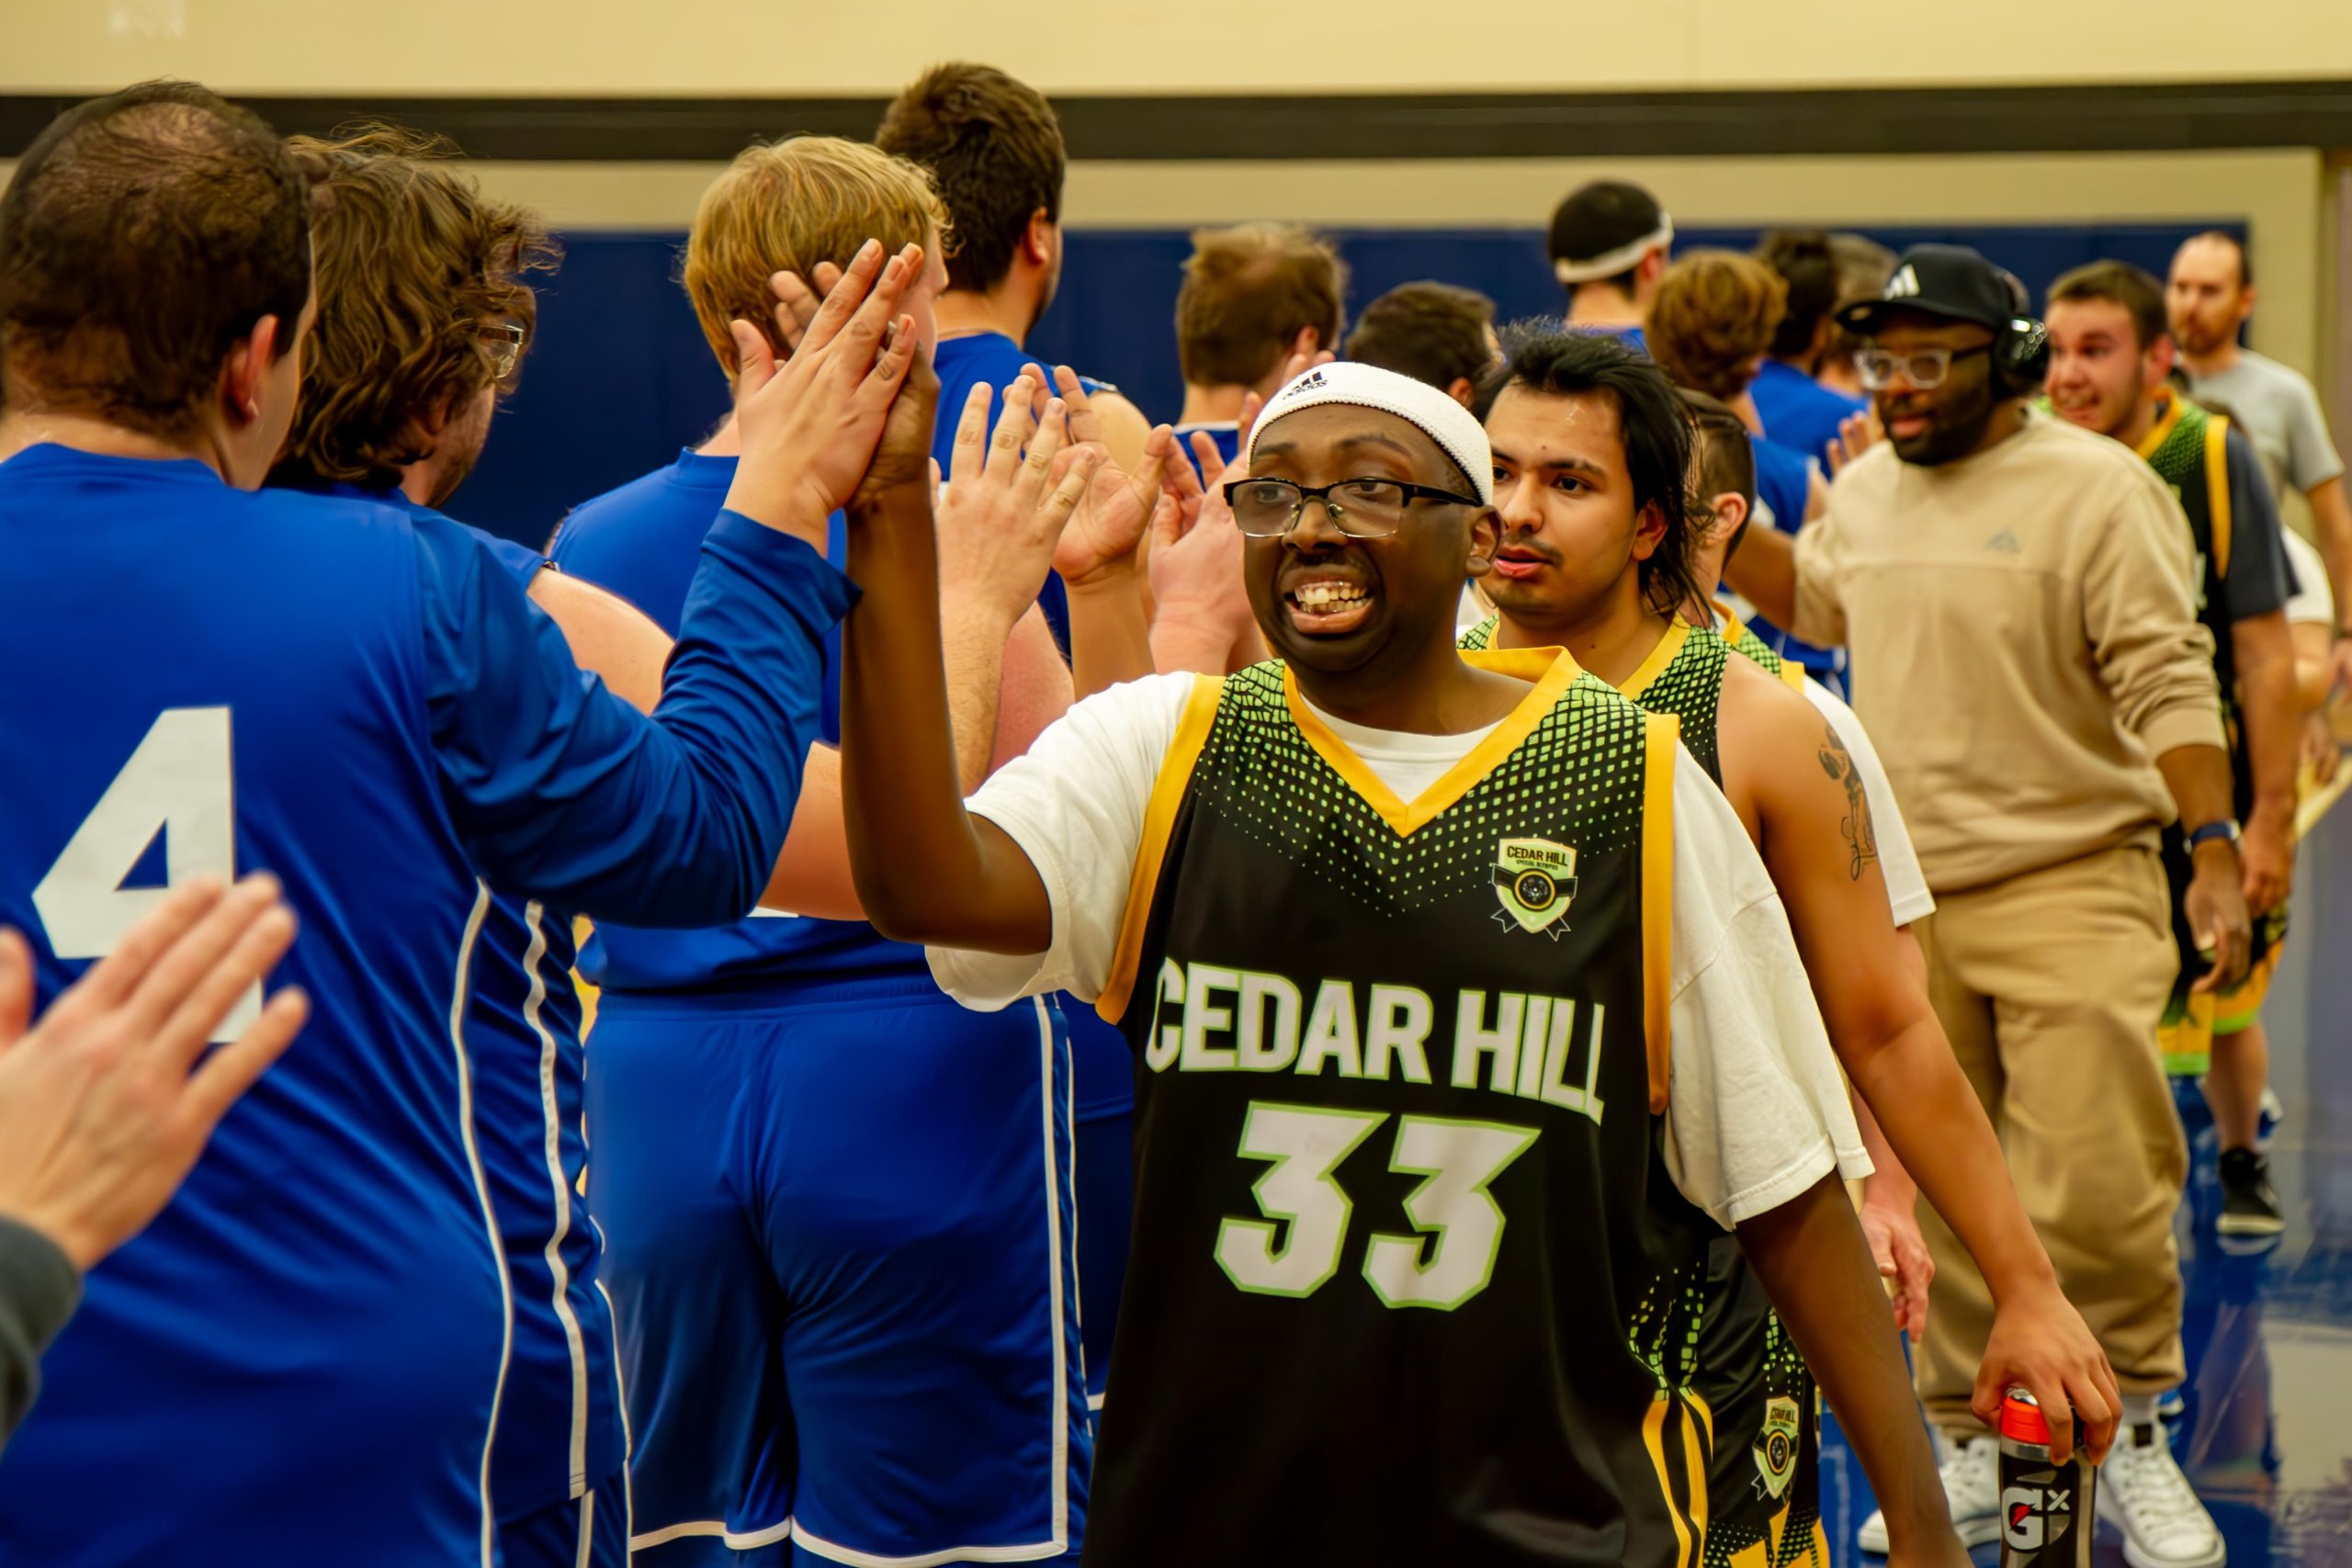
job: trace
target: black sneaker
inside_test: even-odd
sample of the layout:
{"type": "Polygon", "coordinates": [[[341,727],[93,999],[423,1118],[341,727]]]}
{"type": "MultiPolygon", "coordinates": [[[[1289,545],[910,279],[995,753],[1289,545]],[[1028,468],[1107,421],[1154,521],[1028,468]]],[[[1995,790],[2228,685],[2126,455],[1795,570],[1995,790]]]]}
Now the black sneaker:
{"type": "Polygon", "coordinates": [[[2256,1242],[2278,1236],[2285,1227],[2279,1200],[2268,1178],[2267,1160],[2251,1148],[2223,1150],[2219,1158],[2219,1176],[2223,1196],[2223,1209],[2215,1224],[2221,1237],[2256,1242]]]}

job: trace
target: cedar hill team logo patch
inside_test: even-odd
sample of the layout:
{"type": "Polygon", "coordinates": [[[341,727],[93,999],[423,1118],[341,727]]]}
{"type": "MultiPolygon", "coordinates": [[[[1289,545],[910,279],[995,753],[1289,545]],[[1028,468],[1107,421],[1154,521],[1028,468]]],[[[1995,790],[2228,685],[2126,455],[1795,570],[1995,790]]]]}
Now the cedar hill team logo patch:
{"type": "Polygon", "coordinates": [[[1753,1455],[1766,1491],[1775,1501],[1787,1492],[1795,1468],[1800,1421],[1799,1406],[1793,1399],[1777,1395],[1768,1401],[1761,1433],[1753,1447],[1753,1455]]]}
{"type": "Polygon", "coordinates": [[[1577,852],[1574,848],[1537,839],[1506,839],[1499,841],[1494,874],[1497,894],[1502,908],[1495,919],[1508,927],[1511,923],[1529,932],[1546,932],[1555,940],[1566,928],[1562,922],[1577,890],[1577,852]]]}

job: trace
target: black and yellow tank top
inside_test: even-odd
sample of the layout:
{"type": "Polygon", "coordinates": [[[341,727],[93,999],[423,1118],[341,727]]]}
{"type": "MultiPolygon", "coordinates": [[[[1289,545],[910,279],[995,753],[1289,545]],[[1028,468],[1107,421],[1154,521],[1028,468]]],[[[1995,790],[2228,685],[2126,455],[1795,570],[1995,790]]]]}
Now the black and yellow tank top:
{"type": "Polygon", "coordinates": [[[1279,660],[1198,684],[1154,792],[1103,1016],[1119,1023],[1138,1055],[1134,1240],[1094,1485],[1088,1561],[1116,1565],[1237,1562],[1554,1563],[1564,1551],[1643,1568],[1699,1568],[1708,1522],[1707,1463],[1719,1436],[1693,1386],[1716,1226],[1677,1191],[1664,1168],[1674,732],[1553,650],[1479,654],[1479,661],[1533,682],[1516,711],[1417,799],[1400,800],[1306,706],[1279,660]]]}
{"type": "Polygon", "coordinates": [[[1789,660],[1768,644],[1727,605],[1718,601],[1712,605],[1719,620],[1717,634],[1734,649],[1781,679],[1783,683],[1801,691],[1807,677],[1804,667],[1793,660],[1789,660]]]}
{"type": "Polygon", "coordinates": [[[2188,522],[2194,551],[2198,615],[2211,634],[2224,716],[2233,752],[2237,752],[2234,664],[2227,598],[2222,586],[2229,570],[2233,521],[2226,454],[2228,422],[2175,394],[2137,451],[2173,491],[2188,522]]]}
{"type": "MultiPolygon", "coordinates": [[[[1679,721],[1681,741],[1713,781],[1722,784],[1716,740],[1716,712],[1724,670],[1731,652],[1727,644],[1712,631],[1695,635],[1688,624],[1678,619],[1639,669],[1622,685],[1622,694],[1649,712],[1672,715],[1679,721]]],[[[1457,644],[1465,653],[1489,649],[1498,628],[1498,616],[1491,616],[1461,635],[1457,644]]]]}
{"type": "MultiPolygon", "coordinates": [[[[1704,1568],[1783,1568],[1802,1562],[1826,1568],[1830,1559],[1819,1519],[1817,1386],[1734,1237],[1719,1235],[1711,1243],[1704,1313],[1689,1391],[1708,1413],[1710,1438],[1706,1452],[1708,1506],[1702,1539],[1704,1568]]],[[[1675,716],[1684,744],[1720,786],[1717,716],[1724,676],[1734,645],[1774,674],[1803,680],[1802,668],[1782,660],[1720,605],[1725,626],[1719,634],[1676,621],[1623,687],[1623,694],[1649,712],[1675,716]]],[[[1460,639],[1464,649],[1492,642],[1499,620],[1491,616],[1460,639]]]]}

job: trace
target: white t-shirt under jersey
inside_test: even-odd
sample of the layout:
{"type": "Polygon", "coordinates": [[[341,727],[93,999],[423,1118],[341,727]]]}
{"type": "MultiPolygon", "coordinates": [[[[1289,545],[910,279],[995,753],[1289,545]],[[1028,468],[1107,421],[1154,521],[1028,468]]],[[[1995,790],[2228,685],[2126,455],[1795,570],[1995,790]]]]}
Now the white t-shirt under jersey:
{"type": "Polygon", "coordinates": [[[2290,528],[2280,530],[2295,581],[2294,589],[2284,608],[2289,625],[2306,624],[2335,625],[2335,612],[2324,562],[2317,548],[2290,528]]]}
{"type": "Polygon", "coordinates": [[[1847,703],[1808,676],[1800,689],[1842,740],[1861,780],[1871,819],[1881,868],[1889,896],[1894,922],[1899,928],[1934,912],[1935,904],[1883,764],[1860,720],[1847,703]]]}
{"type": "MultiPolygon", "coordinates": [[[[1671,1074],[1666,1131],[1666,1162],[1680,1191],[1721,1224],[1732,1225],[1792,1200],[1835,1168],[1851,1179],[1870,1171],[1842,1081],[1778,896],[1735,812],[1685,750],[1675,774],[1670,981],[1671,1074]]],[[[1029,995],[1067,990],[1084,999],[1098,997],[1111,973],[1149,798],[1196,676],[1170,673],[1114,687],[1080,703],[972,796],[970,808],[999,825],[1029,856],[1046,889],[1053,911],[1053,943],[1046,953],[1014,957],[935,948],[928,955],[936,981],[964,1006],[990,1010],[1029,995]]],[[[1317,715],[1401,800],[1414,800],[1492,730],[1441,737],[1374,730],[1317,715]]]]}

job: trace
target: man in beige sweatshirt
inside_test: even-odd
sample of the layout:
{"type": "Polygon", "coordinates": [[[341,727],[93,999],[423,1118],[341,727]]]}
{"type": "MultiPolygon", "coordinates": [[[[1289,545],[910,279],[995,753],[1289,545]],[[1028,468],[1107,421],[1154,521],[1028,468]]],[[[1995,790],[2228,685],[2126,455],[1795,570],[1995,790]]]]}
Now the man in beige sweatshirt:
{"type": "MultiPolygon", "coordinates": [[[[2155,1033],[2177,965],[2157,829],[2177,816],[2195,844],[2188,916],[2215,954],[2205,985],[2232,983],[2245,967],[2248,936],[2211,646],[2195,614],[2188,533],[2165,486],[2126,449],[2028,409],[2047,354],[2016,280],[1963,247],[1922,244],[1903,256],[1883,297],[1842,310],[1841,323],[1868,340],[1858,360],[1889,438],[1839,475],[1826,513],[1793,539],[1752,529],[1727,574],[1767,616],[1810,641],[1850,648],[1854,703],[1881,749],[1939,909],[1920,925],[1937,1014],[2003,1139],[2012,1178],[2071,1298],[2103,1343],[2125,1396],[2124,1428],[2108,1461],[2098,1506],[2122,1528],[2136,1568],[2216,1568],[2222,1541],[2156,1430],[2154,1398],[2182,1379],[2181,1287],[2171,1226],[2186,1168],[2186,1148],[2163,1072],[2155,1033]]],[[[1994,1306],[1982,1280],[1946,1226],[1930,1215],[1925,1227],[1938,1271],[1917,1381],[1930,1416],[1951,1438],[1944,1477],[1956,1526],[1972,1544],[1999,1534],[1995,1446],[1967,1412],[1994,1306]]]]}

